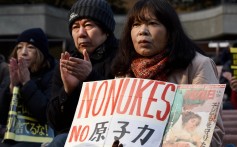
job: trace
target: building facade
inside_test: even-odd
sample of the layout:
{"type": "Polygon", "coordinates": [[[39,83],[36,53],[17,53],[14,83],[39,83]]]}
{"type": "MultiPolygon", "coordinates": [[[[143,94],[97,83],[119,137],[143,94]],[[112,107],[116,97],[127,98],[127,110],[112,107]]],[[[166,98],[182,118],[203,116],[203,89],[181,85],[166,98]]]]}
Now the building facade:
{"type": "MultiPolygon", "coordinates": [[[[6,56],[8,56],[11,50],[14,46],[14,42],[16,38],[23,30],[34,27],[39,27],[43,29],[47,35],[49,39],[50,47],[52,54],[56,57],[60,57],[60,53],[70,47],[69,43],[71,37],[69,33],[67,16],[68,10],[61,9],[44,4],[38,5],[8,5],[0,6],[0,52],[6,56]]],[[[218,54],[219,49],[215,48],[209,48],[208,44],[211,42],[227,42],[232,43],[236,41],[237,37],[237,4],[222,4],[212,8],[188,13],[183,13],[179,14],[182,23],[188,35],[199,44],[202,48],[208,52],[210,56],[218,54]]],[[[116,24],[115,33],[118,38],[119,38],[123,28],[126,16],[122,15],[115,15],[116,24]]]]}

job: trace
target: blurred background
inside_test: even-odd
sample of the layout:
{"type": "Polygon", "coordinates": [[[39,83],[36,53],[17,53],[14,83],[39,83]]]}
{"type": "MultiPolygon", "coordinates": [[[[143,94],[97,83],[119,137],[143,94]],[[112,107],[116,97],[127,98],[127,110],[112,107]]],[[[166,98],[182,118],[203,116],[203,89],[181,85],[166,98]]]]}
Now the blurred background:
{"type": "MultiPolygon", "coordinates": [[[[57,58],[59,58],[61,52],[74,47],[71,41],[71,37],[68,31],[67,14],[69,9],[76,0],[0,0],[0,52],[7,58],[9,55],[15,44],[14,42],[16,38],[23,30],[34,27],[39,27],[43,29],[49,38],[50,52],[57,58]]],[[[185,30],[190,37],[218,64],[219,64],[219,57],[223,49],[227,48],[237,41],[237,0],[169,0],[178,13],[185,30]]],[[[107,0],[110,4],[115,15],[116,25],[115,33],[118,39],[119,38],[122,30],[124,21],[127,13],[130,8],[137,0],[107,0]]]]}

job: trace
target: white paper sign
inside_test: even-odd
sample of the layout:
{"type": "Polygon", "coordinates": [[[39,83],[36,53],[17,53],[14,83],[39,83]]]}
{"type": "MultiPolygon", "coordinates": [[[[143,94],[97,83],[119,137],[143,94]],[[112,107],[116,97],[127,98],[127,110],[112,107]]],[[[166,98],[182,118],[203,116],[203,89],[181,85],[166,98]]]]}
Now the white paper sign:
{"type": "Polygon", "coordinates": [[[65,147],[111,147],[115,139],[118,139],[122,143],[124,147],[159,147],[161,143],[164,130],[168,120],[173,101],[177,87],[176,84],[161,81],[133,78],[125,78],[119,79],[89,82],[85,82],[83,85],[72,125],[66,142],[65,147]]]}

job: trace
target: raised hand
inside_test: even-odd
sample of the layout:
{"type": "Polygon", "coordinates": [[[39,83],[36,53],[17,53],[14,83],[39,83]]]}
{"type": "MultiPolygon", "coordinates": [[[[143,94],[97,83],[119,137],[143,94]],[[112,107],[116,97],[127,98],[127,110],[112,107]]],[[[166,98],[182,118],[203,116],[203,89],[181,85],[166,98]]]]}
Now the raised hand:
{"type": "Polygon", "coordinates": [[[71,55],[67,52],[61,54],[60,65],[61,76],[64,84],[64,88],[67,93],[69,94],[75,89],[79,82],[80,81],[84,81],[88,77],[92,70],[92,65],[90,61],[88,53],[87,54],[86,50],[83,50],[84,60],[72,57],[69,56],[71,55]]]}
{"type": "Polygon", "coordinates": [[[67,68],[69,60],[70,54],[67,52],[63,53],[61,53],[60,66],[60,70],[62,81],[63,81],[64,89],[66,92],[66,93],[70,94],[76,87],[78,85],[79,81],[76,77],[72,75],[68,72],[68,68],[67,68]]]}
{"type": "Polygon", "coordinates": [[[67,63],[67,68],[68,72],[74,76],[79,80],[82,81],[86,80],[87,76],[88,77],[92,70],[92,64],[91,64],[89,56],[86,50],[85,49],[83,50],[84,60],[78,58],[70,57],[68,62],[67,63]]]}
{"type": "Polygon", "coordinates": [[[11,58],[9,62],[9,66],[10,80],[10,89],[12,93],[12,91],[14,86],[18,86],[16,85],[21,84],[23,85],[30,80],[30,73],[25,60],[23,59],[19,59],[17,62],[17,59],[13,58],[11,58]]]}
{"type": "Polygon", "coordinates": [[[11,58],[9,62],[9,67],[10,81],[10,89],[12,93],[13,91],[13,87],[18,85],[20,82],[18,74],[18,64],[16,59],[15,58],[11,58]]]}
{"type": "Polygon", "coordinates": [[[20,83],[23,85],[30,80],[30,72],[29,70],[26,62],[25,59],[20,58],[18,61],[18,74],[20,83]]]}
{"type": "Polygon", "coordinates": [[[230,85],[231,89],[237,92],[237,78],[236,78],[233,76],[230,80],[230,85]]]}

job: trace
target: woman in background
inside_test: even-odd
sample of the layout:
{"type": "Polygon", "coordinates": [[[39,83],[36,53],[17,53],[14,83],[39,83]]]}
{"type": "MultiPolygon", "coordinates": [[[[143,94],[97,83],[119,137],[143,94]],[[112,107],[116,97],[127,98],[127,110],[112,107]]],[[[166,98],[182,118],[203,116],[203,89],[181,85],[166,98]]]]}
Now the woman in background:
{"type": "MultiPolygon", "coordinates": [[[[0,111],[1,113],[0,118],[1,122],[1,126],[6,126],[7,124],[8,113],[14,87],[17,86],[19,87],[20,98],[23,104],[32,115],[35,118],[41,123],[47,124],[46,109],[47,103],[48,103],[51,91],[50,81],[51,81],[53,71],[55,64],[55,60],[49,53],[48,46],[48,42],[47,38],[42,29],[38,28],[34,28],[23,31],[16,40],[16,45],[10,56],[9,67],[10,80],[9,84],[4,87],[0,89],[0,111]]],[[[8,142],[0,144],[0,146],[27,147],[35,147],[39,146],[40,147],[41,143],[19,142],[13,141],[8,142]]]]}

